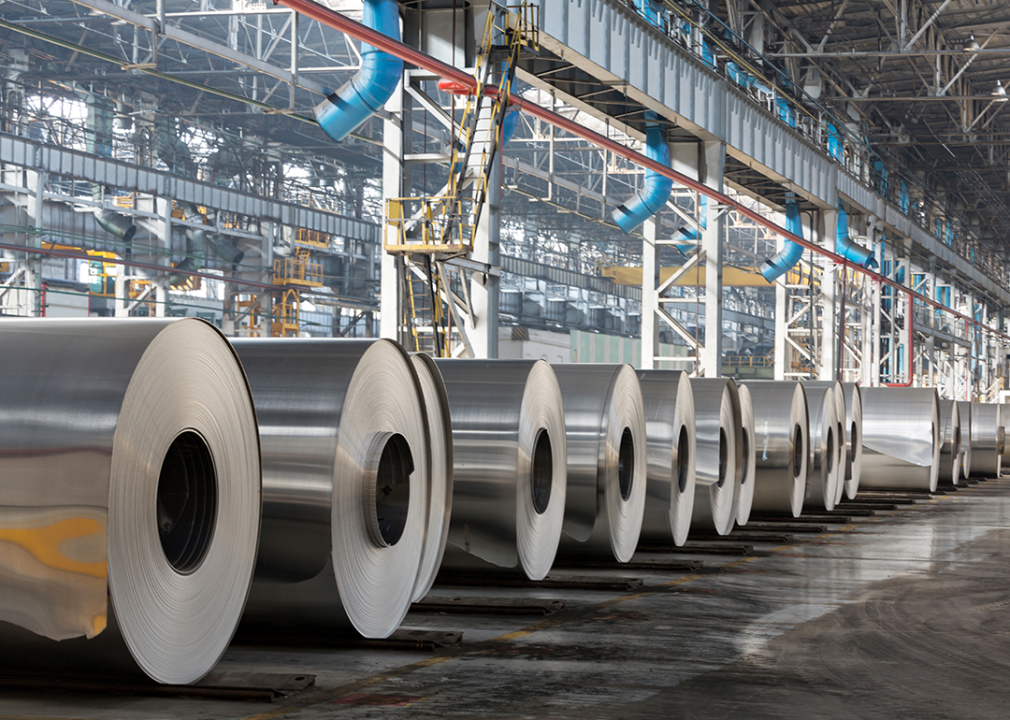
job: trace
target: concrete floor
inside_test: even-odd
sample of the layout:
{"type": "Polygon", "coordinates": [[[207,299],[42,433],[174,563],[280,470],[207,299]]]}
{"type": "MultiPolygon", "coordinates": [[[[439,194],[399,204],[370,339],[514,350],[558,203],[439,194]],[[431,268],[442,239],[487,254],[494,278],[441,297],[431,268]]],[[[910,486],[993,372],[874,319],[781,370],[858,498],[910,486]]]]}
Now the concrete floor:
{"type": "Polygon", "coordinates": [[[833,526],[825,536],[803,535],[786,547],[759,546],[759,557],[705,556],[705,571],[693,574],[645,575],[640,571],[619,573],[646,578],[642,589],[628,594],[580,591],[435,589],[434,594],[562,598],[568,608],[537,623],[518,617],[410,615],[406,626],[464,631],[464,644],[450,650],[431,652],[232,648],[219,669],[316,674],[317,687],[273,704],[83,694],[0,691],[0,718],[153,719],[157,718],[286,719],[395,717],[596,718],[842,719],[849,718],[1001,718],[1010,716],[1010,519],[1010,481],[989,482],[846,526],[833,526]]]}

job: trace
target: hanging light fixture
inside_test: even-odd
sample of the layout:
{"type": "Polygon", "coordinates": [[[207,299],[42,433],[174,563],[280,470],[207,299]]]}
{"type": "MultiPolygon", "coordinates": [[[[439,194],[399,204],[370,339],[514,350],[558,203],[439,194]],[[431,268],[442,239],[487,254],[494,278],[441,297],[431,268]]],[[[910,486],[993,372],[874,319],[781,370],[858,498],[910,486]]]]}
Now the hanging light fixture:
{"type": "Polygon", "coordinates": [[[980,50],[980,46],[973,33],[972,33],[968,42],[964,46],[964,52],[976,52],[980,50]]]}
{"type": "Polygon", "coordinates": [[[1007,102],[1009,98],[1008,98],[1006,90],[1002,85],[1000,80],[996,80],[996,87],[992,90],[991,94],[996,102],[1007,102]]]}

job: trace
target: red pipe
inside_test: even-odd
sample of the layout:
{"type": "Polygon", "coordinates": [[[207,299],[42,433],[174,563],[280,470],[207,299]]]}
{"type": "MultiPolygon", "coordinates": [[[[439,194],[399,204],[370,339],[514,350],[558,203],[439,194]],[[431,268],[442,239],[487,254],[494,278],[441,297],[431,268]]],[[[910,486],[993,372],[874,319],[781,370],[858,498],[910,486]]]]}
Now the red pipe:
{"type": "MultiPolygon", "coordinates": [[[[655,161],[611,139],[601,135],[571,120],[538,105],[516,98],[511,98],[510,102],[526,113],[609,151],[640,166],[661,174],[682,185],[734,209],[742,215],[783,237],[844,266],[851,267],[876,281],[907,293],[910,299],[914,298],[975,325],[983,330],[1010,341],[1010,335],[994,330],[931,299],[861,266],[851,264],[844,258],[788,231],[722,193],[655,161]]],[[[478,80],[469,74],[367,27],[311,0],[274,0],[275,5],[280,4],[413,64],[440,77],[476,91],[478,80]]],[[[495,95],[497,88],[487,88],[488,95],[495,95]]]]}

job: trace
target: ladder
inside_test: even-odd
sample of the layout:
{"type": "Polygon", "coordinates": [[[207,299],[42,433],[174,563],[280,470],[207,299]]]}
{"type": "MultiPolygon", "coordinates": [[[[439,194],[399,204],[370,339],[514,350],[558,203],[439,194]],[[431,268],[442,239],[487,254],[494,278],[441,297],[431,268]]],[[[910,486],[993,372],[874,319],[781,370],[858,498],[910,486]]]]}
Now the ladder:
{"type": "Polygon", "coordinates": [[[443,264],[448,260],[468,257],[473,250],[477,227],[486,203],[496,157],[501,150],[503,124],[508,111],[516,69],[523,52],[539,50],[538,7],[525,3],[507,8],[490,3],[475,70],[476,89],[472,91],[451,82],[439,82],[440,89],[467,97],[455,138],[450,139],[449,179],[443,189],[434,196],[389,199],[386,205],[386,225],[393,228],[395,240],[384,245],[386,252],[403,257],[400,266],[404,303],[403,320],[405,331],[414,350],[445,357],[452,355],[452,337],[464,331],[454,322],[453,293],[446,285],[452,273],[443,264]]]}

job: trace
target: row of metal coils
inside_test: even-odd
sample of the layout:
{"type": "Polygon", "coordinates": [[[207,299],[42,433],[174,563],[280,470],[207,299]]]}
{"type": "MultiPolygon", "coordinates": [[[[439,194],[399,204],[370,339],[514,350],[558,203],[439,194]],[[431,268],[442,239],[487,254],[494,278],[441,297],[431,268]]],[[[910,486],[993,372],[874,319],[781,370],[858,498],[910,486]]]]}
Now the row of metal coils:
{"type": "Polygon", "coordinates": [[[0,641],[8,670],[49,673],[59,669],[142,673],[161,683],[195,683],[217,663],[241,622],[252,628],[344,628],[374,639],[389,636],[441,572],[513,572],[541,580],[559,557],[628,561],[640,544],[682,546],[692,531],[724,535],[756,513],[797,517],[806,509],[826,511],[864,487],[930,491],[971,473],[998,476],[1005,447],[1001,406],[941,401],[934,389],[866,388],[832,382],[786,382],[695,379],[680,371],[636,370],[626,365],[551,365],[541,360],[433,360],[383,340],[228,340],[203,320],[0,320],[0,641]]]}

